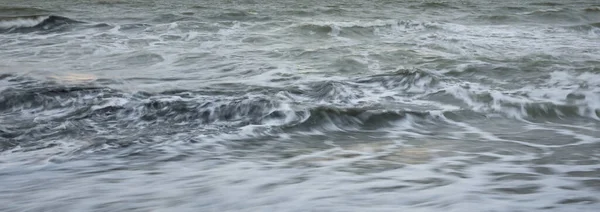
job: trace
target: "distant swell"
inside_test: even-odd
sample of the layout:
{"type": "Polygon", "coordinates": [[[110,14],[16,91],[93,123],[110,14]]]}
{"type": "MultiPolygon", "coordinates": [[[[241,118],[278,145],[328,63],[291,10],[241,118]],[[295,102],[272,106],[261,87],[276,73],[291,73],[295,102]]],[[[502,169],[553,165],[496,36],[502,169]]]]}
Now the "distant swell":
{"type": "Polygon", "coordinates": [[[80,23],[83,22],[64,17],[51,15],[49,16],[30,16],[8,17],[0,18],[0,33],[19,32],[25,33],[29,32],[38,31],[47,31],[51,30],[58,29],[64,26],[80,23]]]}

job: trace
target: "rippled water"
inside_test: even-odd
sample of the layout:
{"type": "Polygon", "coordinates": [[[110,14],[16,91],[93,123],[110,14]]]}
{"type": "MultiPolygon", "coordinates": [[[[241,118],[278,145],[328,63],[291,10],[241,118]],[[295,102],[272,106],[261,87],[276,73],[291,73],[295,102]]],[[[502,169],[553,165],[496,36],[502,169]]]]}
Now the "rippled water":
{"type": "Polygon", "coordinates": [[[2,0],[0,8],[0,211],[600,211],[600,2],[593,0],[563,1],[554,0],[506,1],[476,0],[450,1],[370,1],[348,0],[332,1],[250,0],[244,1],[60,0],[42,1],[2,0]]]}

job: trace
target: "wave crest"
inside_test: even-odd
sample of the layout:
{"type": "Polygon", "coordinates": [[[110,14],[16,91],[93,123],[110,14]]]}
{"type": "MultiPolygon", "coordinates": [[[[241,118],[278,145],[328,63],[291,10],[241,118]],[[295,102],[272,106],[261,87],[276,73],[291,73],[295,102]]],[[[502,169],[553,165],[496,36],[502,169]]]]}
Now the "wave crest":
{"type": "Polygon", "coordinates": [[[60,16],[50,15],[48,16],[24,16],[4,18],[0,18],[0,32],[22,32],[43,31],[57,29],[63,26],[68,25],[79,23],[83,22],[79,21],[60,16]]]}

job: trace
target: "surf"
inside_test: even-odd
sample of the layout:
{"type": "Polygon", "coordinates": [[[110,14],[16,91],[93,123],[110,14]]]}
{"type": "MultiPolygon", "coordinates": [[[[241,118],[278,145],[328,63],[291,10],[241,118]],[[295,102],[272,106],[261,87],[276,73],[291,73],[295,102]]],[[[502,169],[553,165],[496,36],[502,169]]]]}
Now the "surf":
{"type": "Polygon", "coordinates": [[[0,33],[22,32],[45,31],[61,28],[61,27],[80,23],[84,22],[71,19],[66,17],[53,15],[41,16],[28,16],[6,17],[0,18],[0,33]]]}

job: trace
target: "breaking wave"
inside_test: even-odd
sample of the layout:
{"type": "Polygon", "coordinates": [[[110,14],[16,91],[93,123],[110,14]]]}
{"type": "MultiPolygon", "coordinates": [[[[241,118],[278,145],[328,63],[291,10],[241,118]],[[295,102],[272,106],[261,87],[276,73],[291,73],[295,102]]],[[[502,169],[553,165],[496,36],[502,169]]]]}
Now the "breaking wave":
{"type": "MultiPolygon", "coordinates": [[[[570,95],[574,103],[541,102],[495,91],[476,92],[463,88],[448,89],[438,85],[446,81],[433,74],[417,70],[410,71],[402,70],[396,72],[366,77],[344,82],[328,81],[309,84],[287,90],[269,91],[279,93],[276,98],[271,97],[276,93],[263,92],[234,95],[209,94],[205,91],[179,90],[151,93],[143,92],[129,93],[106,87],[74,85],[65,85],[21,79],[8,75],[3,75],[2,80],[14,84],[0,91],[0,121],[5,124],[0,128],[1,149],[5,150],[26,144],[31,140],[55,139],[72,136],[77,137],[91,133],[100,134],[105,133],[131,136],[164,133],[168,125],[168,131],[173,133],[191,131],[216,134],[235,131],[247,126],[262,126],[272,129],[274,133],[283,131],[290,133],[305,131],[317,132],[381,130],[400,120],[434,120],[440,113],[458,120],[468,113],[482,117],[491,113],[501,114],[506,117],[536,121],[581,118],[600,120],[600,109],[586,103],[585,97],[570,95]],[[464,102],[464,106],[453,109],[437,109],[433,107],[408,107],[401,105],[387,105],[372,96],[378,88],[397,92],[390,98],[414,98],[420,95],[423,100],[453,97],[464,102]]],[[[43,143],[29,144],[36,148],[47,145],[43,143]]]]}
{"type": "Polygon", "coordinates": [[[44,31],[50,31],[59,29],[65,26],[84,22],[75,20],[60,16],[50,15],[48,16],[30,16],[10,17],[0,18],[0,33],[16,32],[27,33],[25,32],[44,31]]]}

